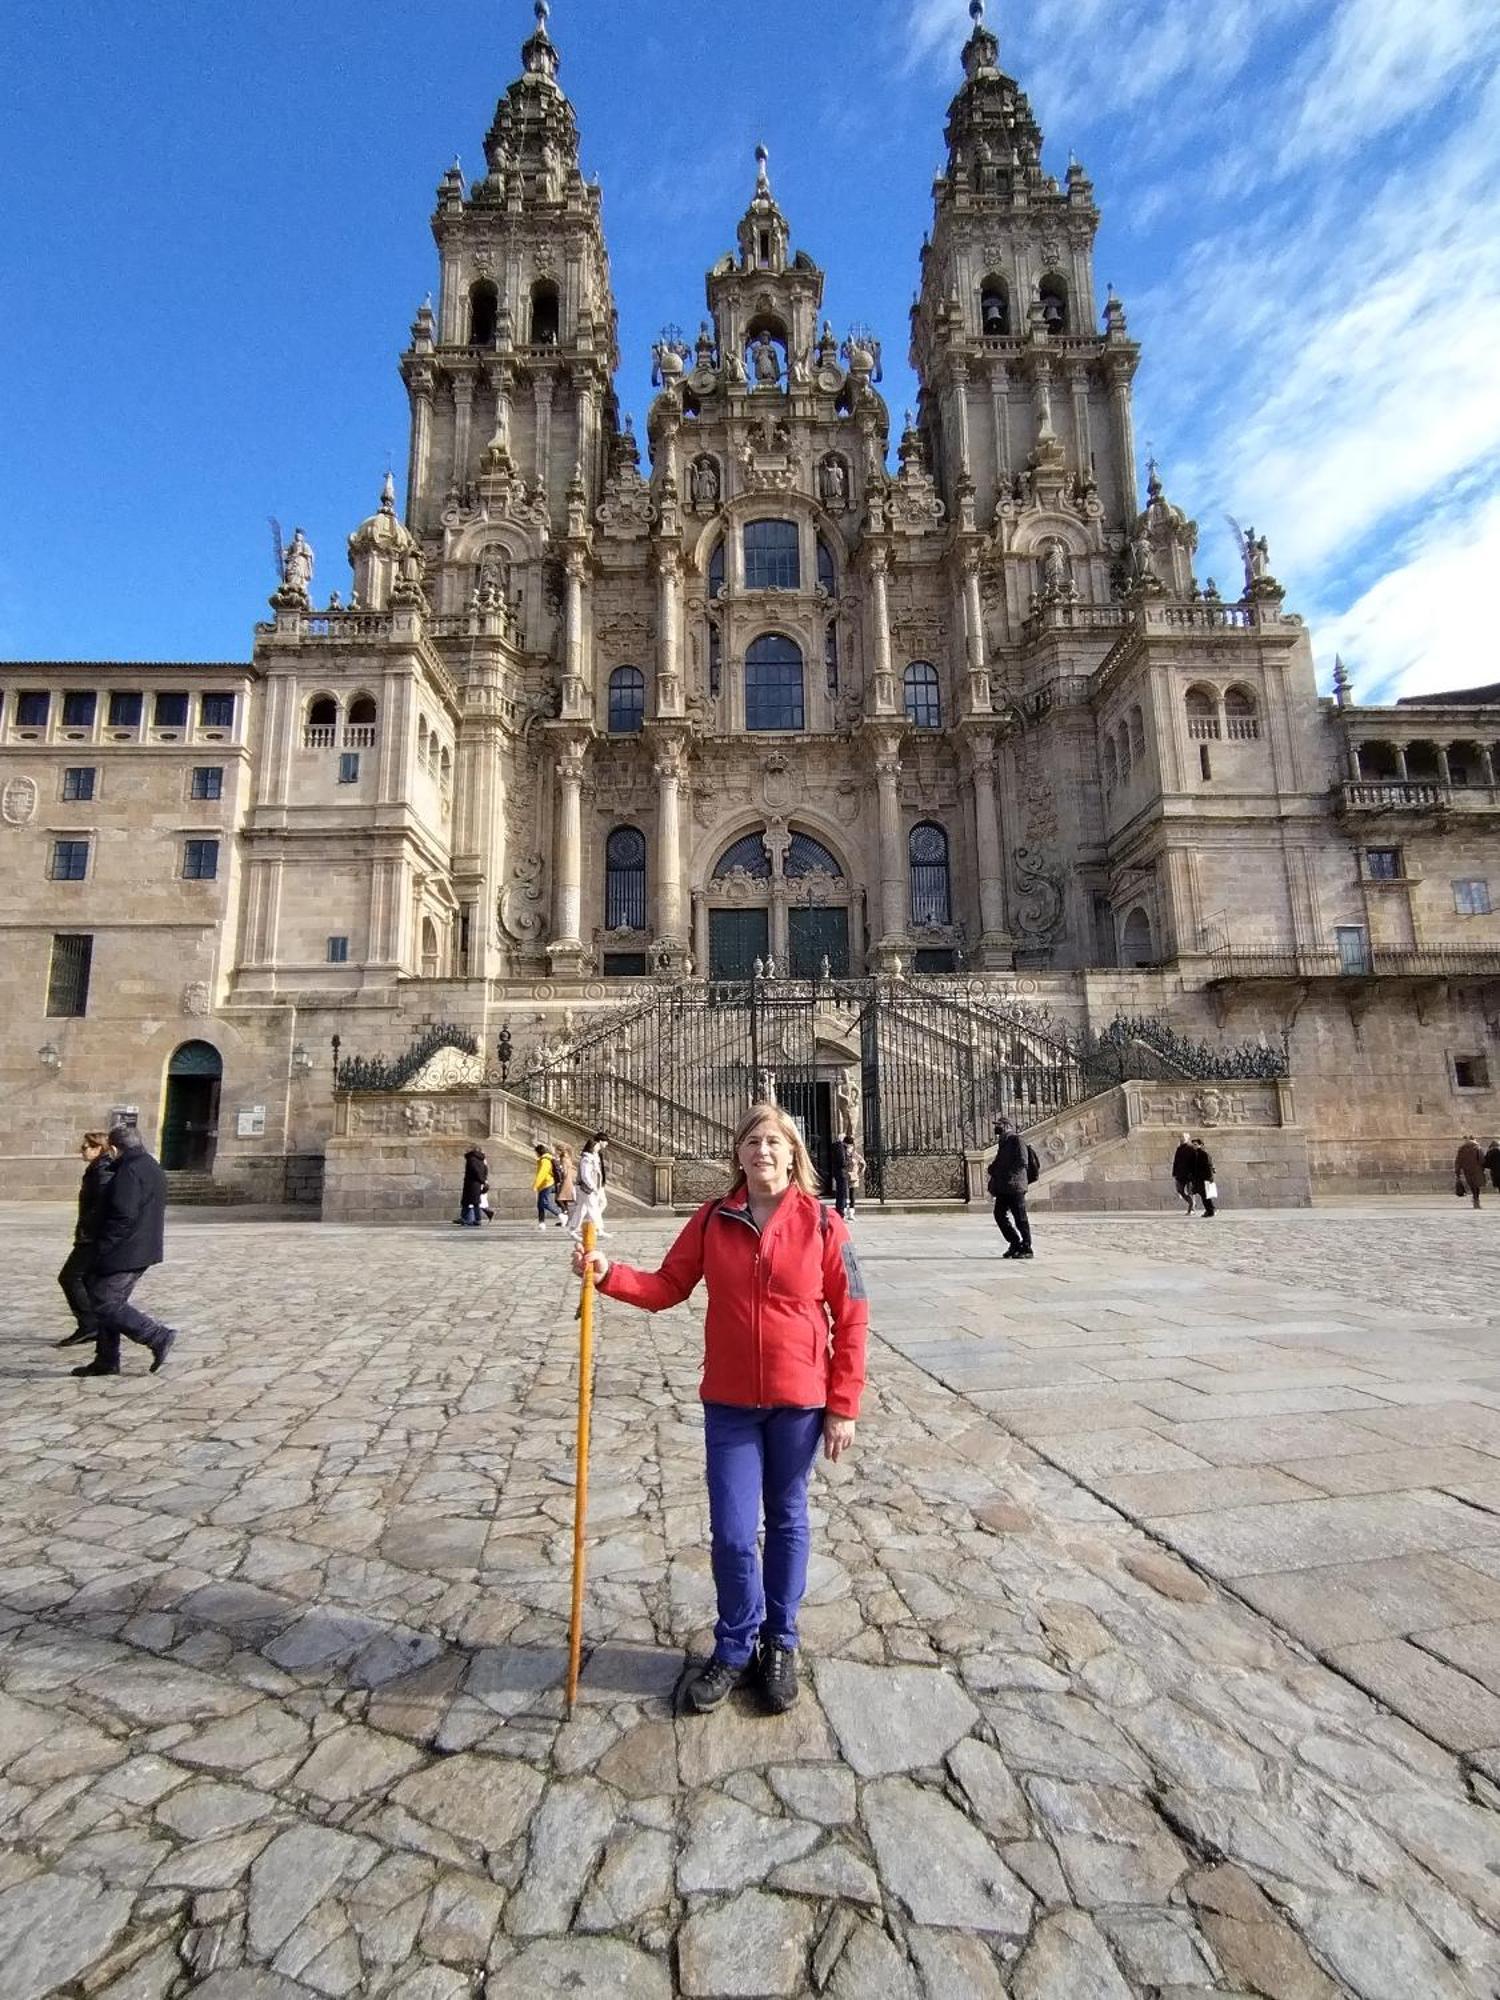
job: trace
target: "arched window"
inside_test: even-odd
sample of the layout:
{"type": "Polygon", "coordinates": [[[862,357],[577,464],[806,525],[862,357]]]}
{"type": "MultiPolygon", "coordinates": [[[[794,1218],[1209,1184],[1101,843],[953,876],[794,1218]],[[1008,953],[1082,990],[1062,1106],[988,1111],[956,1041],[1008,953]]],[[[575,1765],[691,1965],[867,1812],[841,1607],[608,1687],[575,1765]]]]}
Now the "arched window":
{"type": "Polygon", "coordinates": [[[1186,691],[1184,702],[1190,739],[1201,741],[1218,741],[1221,734],[1217,695],[1210,689],[1196,684],[1186,691]]]}
{"type": "Polygon", "coordinates": [[[307,713],[307,723],[309,727],[333,727],[337,725],[338,717],[338,704],[334,697],[325,695],[317,697],[310,703],[307,713]]]}
{"type": "Polygon", "coordinates": [[[1069,332],[1068,288],[1065,280],[1057,273],[1048,273],[1040,282],[1039,291],[1044,323],[1049,334],[1060,335],[1069,332]]]}
{"type": "Polygon", "coordinates": [[[758,520],[746,523],[743,532],[744,565],[746,588],[753,590],[796,590],[800,587],[799,533],[796,521],[758,520]]]}
{"type": "Polygon", "coordinates": [[[448,789],[451,784],[452,774],[452,761],[449,749],[444,745],[440,750],[439,767],[440,783],[444,790],[448,789]]]}
{"type": "Polygon", "coordinates": [[[907,665],[904,675],[904,698],[905,714],[914,727],[934,730],[942,727],[940,682],[936,668],[931,663],[918,661],[907,665]]]}
{"type": "Polygon", "coordinates": [[[836,879],[842,879],[843,871],[835,856],[818,840],[804,832],[794,831],[791,835],[784,870],[785,876],[791,880],[817,874],[824,874],[836,879]]]}
{"type": "Polygon", "coordinates": [[[754,641],[747,651],[745,667],[745,725],[748,730],[802,730],[804,726],[804,677],[802,653],[794,641],[781,634],[770,634],[754,641]]]}
{"type": "Polygon", "coordinates": [[[1121,939],[1121,963],[1128,968],[1148,967],[1155,962],[1150,921],[1144,909],[1137,907],[1129,913],[1123,927],[1121,939]]]}
{"type": "Polygon", "coordinates": [[[639,829],[627,826],[614,829],[607,838],[606,850],[605,926],[607,930],[644,930],[647,922],[646,841],[639,829]]]}
{"type": "Polygon", "coordinates": [[[1113,736],[1106,735],[1103,748],[1104,781],[1106,793],[1112,793],[1117,787],[1119,779],[1118,759],[1113,736]]]}
{"type": "Polygon", "coordinates": [[[720,857],[713,871],[713,880],[725,879],[732,873],[739,871],[755,879],[769,879],[772,873],[762,834],[758,832],[751,832],[740,837],[727,848],[720,857]]]}
{"type": "Polygon", "coordinates": [[[378,710],[374,698],[366,694],[360,694],[349,703],[344,734],[344,747],[356,749],[372,747],[376,743],[378,710]]]}
{"type": "Polygon", "coordinates": [[[1139,705],[1133,705],[1128,717],[1130,742],[1133,759],[1138,763],[1144,761],[1145,751],[1145,734],[1143,710],[1139,705]]]}
{"type": "Polygon", "coordinates": [[[610,675],[608,686],[608,729],[611,734],[637,733],[642,729],[645,717],[645,677],[639,668],[627,665],[616,668],[610,675]]]}
{"type": "Polygon", "coordinates": [[[531,296],[530,339],[533,345],[556,345],[560,337],[560,298],[557,286],[549,280],[541,279],[533,285],[531,296]]]}
{"type": "Polygon", "coordinates": [[[419,723],[417,735],[417,756],[419,767],[425,767],[428,761],[429,741],[429,735],[425,718],[419,718],[419,723]]]}
{"type": "Polygon", "coordinates": [[[1224,698],[1225,733],[1229,740],[1256,740],[1261,735],[1256,699],[1250,690],[1237,686],[1227,689],[1224,698]]]}
{"type": "Polygon", "coordinates": [[[438,928],[431,917],[423,917],[421,936],[421,977],[433,979],[439,977],[440,955],[438,928]]]}
{"type": "Polygon", "coordinates": [[[469,295],[469,345],[487,347],[493,345],[497,330],[499,298],[496,286],[488,280],[481,280],[472,285],[469,295]]]}
{"type": "Polygon", "coordinates": [[[980,294],[981,332],[988,337],[1007,337],[1011,332],[1008,288],[1001,277],[993,275],[983,281],[980,294]]]}
{"type": "Polygon", "coordinates": [[[921,822],[912,828],[909,837],[910,898],[912,922],[917,927],[947,926],[951,921],[951,900],[948,837],[941,826],[931,822],[921,822]]]}
{"type": "Polygon", "coordinates": [[[1130,737],[1126,726],[1122,721],[1117,732],[1117,740],[1121,785],[1129,784],[1133,766],[1130,737]]]}
{"type": "Polygon", "coordinates": [[[820,536],[817,541],[817,573],[819,586],[831,600],[836,600],[838,594],[837,573],[833,555],[825,539],[820,536]]]}
{"type": "Polygon", "coordinates": [[[708,597],[711,602],[716,600],[722,595],[725,584],[725,542],[721,539],[716,545],[709,559],[708,572],[708,597]]]}

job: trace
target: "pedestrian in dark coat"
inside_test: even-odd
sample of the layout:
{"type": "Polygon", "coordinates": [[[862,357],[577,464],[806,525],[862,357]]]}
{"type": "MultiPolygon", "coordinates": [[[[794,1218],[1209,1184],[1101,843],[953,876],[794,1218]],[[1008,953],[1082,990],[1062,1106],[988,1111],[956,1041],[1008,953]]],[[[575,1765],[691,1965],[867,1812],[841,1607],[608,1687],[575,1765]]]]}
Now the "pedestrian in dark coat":
{"type": "Polygon", "coordinates": [[[1476,1139],[1468,1134],[1455,1155],[1455,1193],[1466,1189],[1470,1195],[1474,1209],[1480,1208],[1484,1160],[1476,1139]]]}
{"type": "Polygon", "coordinates": [[[1191,1188],[1195,1163],[1196,1148],[1189,1133],[1184,1132],[1174,1153],[1171,1170],[1178,1195],[1184,1201],[1186,1213],[1190,1218],[1194,1209],[1194,1200],[1191,1188]]]}
{"type": "Polygon", "coordinates": [[[459,1222],[465,1226],[480,1227],[480,1197],[488,1188],[488,1160],[482,1149],[472,1148],[465,1153],[465,1169],[461,1197],[459,1222]]]}
{"type": "Polygon", "coordinates": [[[1216,1196],[1208,1192],[1215,1182],[1214,1164],[1206,1148],[1185,1132],[1174,1155],[1172,1171],[1179,1195],[1184,1199],[1188,1216],[1193,1215],[1195,1199],[1201,1201],[1205,1218],[1212,1218],[1216,1212],[1216,1196]]]}
{"type": "Polygon", "coordinates": [[[107,1135],[101,1131],[84,1132],[79,1151],[85,1163],[78,1199],[78,1211],[73,1246],[57,1278],[75,1320],[75,1331],[56,1344],[63,1347],[97,1340],[97,1322],[87,1284],[94,1257],[94,1244],[108,1184],[115,1168],[107,1147],[107,1135]]]}
{"type": "Polygon", "coordinates": [[[150,1372],[159,1372],[177,1336],[174,1330],[131,1305],[131,1295],[145,1271],[163,1260],[166,1176],[133,1127],[117,1125],[108,1133],[108,1146],[115,1168],[104,1192],[95,1236],[93,1262],[89,1281],[90,1299],[97,1321],[95,1361],[72,1371],[77,1376],[119,1374],[121,1335],[150,1349],[153,1357],[150,1372]]]}
{"type": "Polygon", "coordinates": [[[1009,1246],[1004,1254],[1005,1259],[1027,1259],[1033,1257],[1032,1236],[1026,1205],[1026,1193],[1029,1181],[1027,1151],[1013,1122],[1003,1118],[996,1123],[997,1151],[989,1169],[988,1186],[994,1200],[994,1218],[1009,1246]]]}
{"type": "Polygon", "coordinates": [[[852,1136],[840,1134],[834,1138],[831,1154],[831,1176],[833,1201],[837,1213],[846,1219],[850,1211],[851,1157],[854,1149],[852,1136]]]}
{"type": "Polygon", "coordinates": [[[1500,1142],[1492,1140],[1483,1158],[1484,1169],[1489,1173],[1492,1185],[1496,1190],[1500,1192],[1500,1142]]]}

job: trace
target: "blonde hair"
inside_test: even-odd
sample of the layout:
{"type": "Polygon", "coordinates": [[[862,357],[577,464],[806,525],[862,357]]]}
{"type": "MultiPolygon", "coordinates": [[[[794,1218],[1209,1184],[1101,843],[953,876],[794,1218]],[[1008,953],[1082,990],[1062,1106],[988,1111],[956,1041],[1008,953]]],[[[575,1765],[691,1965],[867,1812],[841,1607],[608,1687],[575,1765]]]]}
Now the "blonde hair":
{"type": "Polygon", "coordinates": [[[732,1179],[728,1192],[731,1196],[747,1185],[747,1177],[738,1160],[739,1151],[744,1141],[763,1125],[772,1125],[788,1143],[792,1156],[790,1184],[815,1197],[820,1193],[819,1178],[800,1132],[789,1115],[773,1102],[759,1101],[750,1105],[736,1129],[732,1142],[730,1160],[732,1179]]]}

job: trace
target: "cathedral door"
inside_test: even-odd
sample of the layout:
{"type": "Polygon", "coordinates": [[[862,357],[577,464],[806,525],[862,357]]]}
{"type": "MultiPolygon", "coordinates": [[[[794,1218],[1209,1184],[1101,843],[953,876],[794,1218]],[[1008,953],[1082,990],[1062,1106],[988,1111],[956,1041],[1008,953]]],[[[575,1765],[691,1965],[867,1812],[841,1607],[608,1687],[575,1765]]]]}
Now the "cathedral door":
{"type": "Polygon", "coordinates": [[[797,1122],[814,1165],[820,1175],[825,1191],[832,1194],[832,1141],[835,1119],[835,1088],[832,1082],[803,1078],[781,1080],[778,1087],[778,1098],[782,1108],[797,1122]]]}
{"type": "Polygon", "coordinates": [[[756,958],[765,961],[769,954],[769,911],[762,909],[710,909],[709,914],[709,977],[711,981],[738,981],[751,979],[756,958]]]}
{"type": "Polygon", "coordinates": [[[848,911],[843,908],[794,907],[788,911],[790,974],[793,978],[810,979],[818,977],[823,957],[828,957],[831,977],[848,979],[850,967],[848,911]]]}
{"type": "Polygon", "coordinates": [[[180,1045],[169,1063],[162,1131],[161,1164],[168,1171],[210,1172],[216,1149],[222,1061],[217,1050],[205,1042],[195,1041],[180,1045]]]}

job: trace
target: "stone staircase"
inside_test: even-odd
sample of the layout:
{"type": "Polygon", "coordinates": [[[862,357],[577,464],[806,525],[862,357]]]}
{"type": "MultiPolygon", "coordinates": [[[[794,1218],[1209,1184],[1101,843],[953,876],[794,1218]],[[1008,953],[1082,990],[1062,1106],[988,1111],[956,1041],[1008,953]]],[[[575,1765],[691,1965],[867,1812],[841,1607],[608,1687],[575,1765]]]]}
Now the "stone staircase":
{"type": "Polygon", "coordinates": [[[236,1205],[245,1199],[243,1191],[232,1184],[218,1180],[209,1172],[179,1170],[166,1172],[167,1198],[170,1205],[203,1207],[236,1205]]]}

